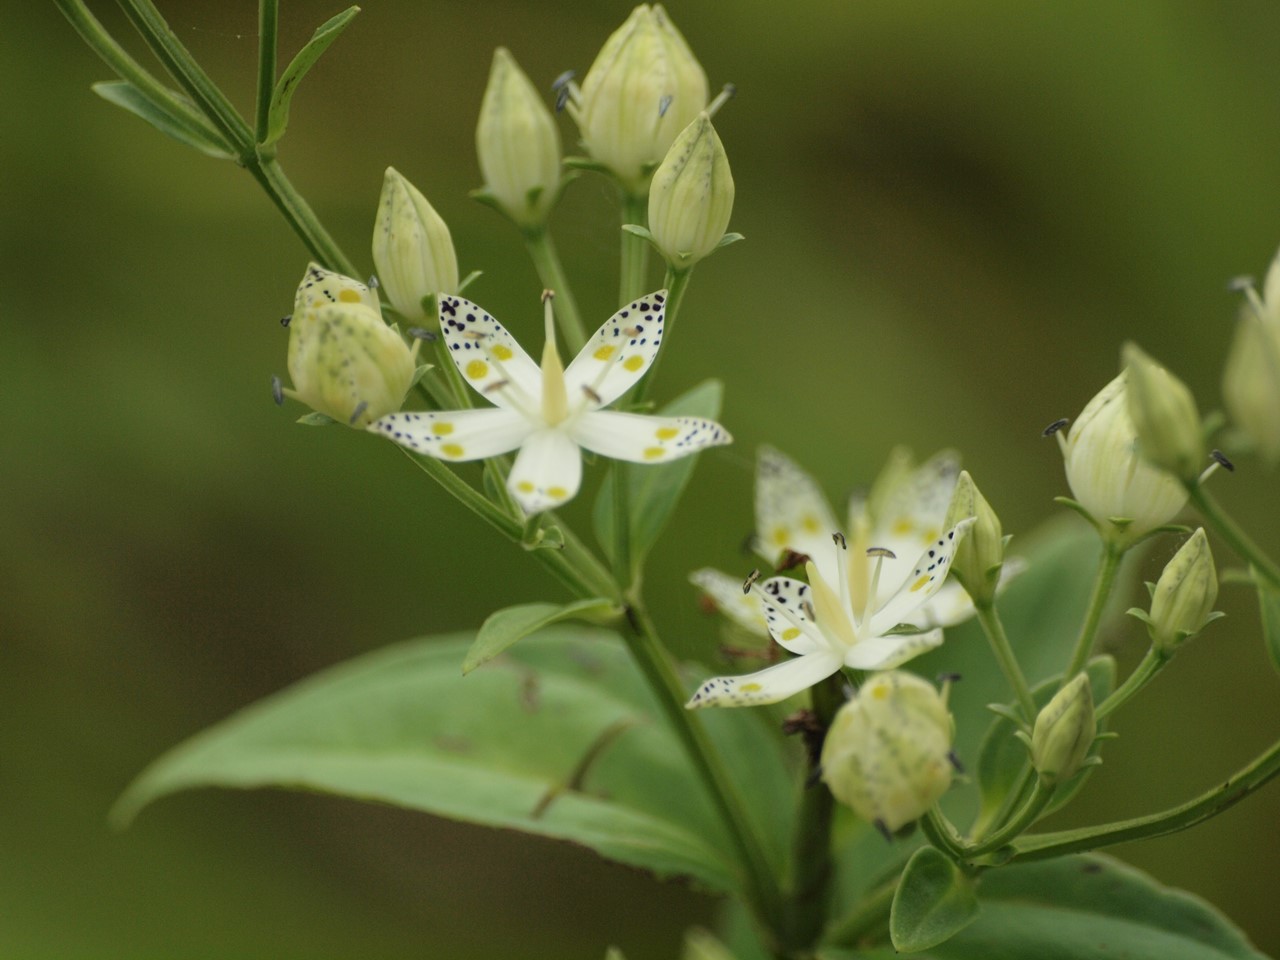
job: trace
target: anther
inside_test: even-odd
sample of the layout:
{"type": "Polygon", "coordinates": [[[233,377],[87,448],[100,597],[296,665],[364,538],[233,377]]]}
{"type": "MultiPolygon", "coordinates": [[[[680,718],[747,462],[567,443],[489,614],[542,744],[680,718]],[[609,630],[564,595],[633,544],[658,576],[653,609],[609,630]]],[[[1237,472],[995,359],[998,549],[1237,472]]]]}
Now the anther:
{"type": "Polygon", "coordinates": [[[790,549],[786,549],[779,561],[776,569],[780,572],[800,567],[811,560],[810,555],[790,549]]]}
{"type": "Polygon", "coordinates": [[[962,774],[966,771],[954,750],[948,752],[947,757],[948,760],[956,772],[962,774]]]}
{"type": "Polygon", "coordinates": [[[810,621],[817,621],[816,614],[813,604],[809,600],[805,599],[800,604],[802,611],[810,621]]]}
{"type": "Polygon", "coordinates": [[[563,111],[571,96],[571,92],[569,86],[564,86],[556,92],[554,108],[557,114],[563,111]]]}
{"type": "Polygon", "coordinates": [[[673,96],[668,94],[660,98],[658,111],[659,117],[664,117],[671,104],[673,101],[673,96]]]}
{"type": "Polygon", "coordinates": [[[896,554],[887,548],[881,547],[871,547],[866,550],[867,557],[890,559],[897,559],[896,554]]]}
{"type": "Polygon", "coordinates": [[[541,301],[545,303],[555,298],[555,292],[550,289],[544,289],[541,295],[541,301]]]}
{"type": "Polygon", "coordinates": [[[1048,425],[1042,432],[1042,437],[1048,437],[1054,435],[1070,423],[1070,418],[1061,418],[1048,425]]]}
{"type": "Polygon", "coordinates": [[[352,413],[348,421],[349,425],[354,425],[364,413],[367,409],[368,405],[367,401],[361,401],[356,407],[352,413]]]}
{"type": "Polygon", "coordinates": [[[880,818],[876,818],[872,824],[888,842],[892,843],[894,838],[885,821],[880,818]]]}
{"type": "Polygon", "coordinates": [[[476,341],[483,340],[487,338],[489,334],[483,332],[471,330],[467,330],[462,332],[461,336],[465,339],[476,341]]]}
{"type": "Polygon", "coordinates": [[[847,541],[843,533],[837,531],[832,534],[833,542],[843,550],[847,549],[847,541]]]}
{"type": "Polygon", "coordinates": [[[280,318],[279,322],[281,327],[285,328],[289,327],[293,317],[292,315],[287,315],[280,318]]]}
{"type": "Polygon", "coordinates": [[[408,335],[415,339],[428,342],[435,342],[440,337],[436,332],[420,327],[412,327],[407,330],[408,335]]]}
{"type": "Polygon", "coordinates": [[[509,385],[510,381],[505,379],[495,381],[495,382],[485,387],[484,392],[486,394],[500,390],[509,385]]]}
{"type": "Polygon", "coordinates": [[[1234,472],[1235,466],[1233,462],[1219,449],[1213,449],[1210,453],[1211,459],[1230,472],[1234,472]]]}
{"type": "Polygon", "coordinates": [[[761,576],[761,572],[759,568],[755,568],[748,575],[743,584],[743,591],[744,595],[749,594],[751,589],[761,576]]]}
{"type": "Polygon", "coordinates": [[[597,405],[602,405],[602,398],[596,391],[584,383],[581,388],[588,398],[597,405]]]}
{"type": "Polygon", "coordinates": [[[942,673],[937,676],[937,682],[938,684],[958,682],[962,680],[962,674],[951,672],[949,673],[942,673]]]}
{"type": "Polygon", "coordinates": [[[283,389],[280,377],[276,376],[272,376],[271,381],[271,389],[274,402],[278,406],[282,406],[284,401],[283,389]]]}
{"type": "Polygon", "coordinates": [[[623,332],[629,337],[634,338],[638,336],[643,332],[642,329],[636,326],[623,328],[623,332]]]}
{"type": "Polygon", "coordinates": [[[571,69],[563,72],[552,81],[551,88],[552,91],[558,92],[566,88],[576,75],[576,71],[571,69]]]}
{"type": "Polygon", "coordinates": [[[1250,289],[1254,286],[1255,278],[1248,275],[1242,275],[1231,278],[1225,286],[1228,291],[1237,293],[1246,291],[1250,289]]]}
{"type": "Polygon", "coordinates": [[[367,285],[371,290],[377,290],[381,287],[379,281],[376,275],[371,275],[368,280],[367,285]]]}

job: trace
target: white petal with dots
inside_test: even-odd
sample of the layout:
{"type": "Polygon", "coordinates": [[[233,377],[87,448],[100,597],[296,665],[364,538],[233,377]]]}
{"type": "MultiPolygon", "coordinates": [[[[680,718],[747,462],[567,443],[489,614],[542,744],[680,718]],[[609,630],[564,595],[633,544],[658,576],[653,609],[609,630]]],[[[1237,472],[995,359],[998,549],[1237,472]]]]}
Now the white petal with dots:
{"type": "Polygon", "coordinates": [[[591,411],[580,414],[569,428],[570,436],[583,447],[610,458],[640,463],[660,463],[679,458],[708,447],[730,443],[732,438],[720,425],[712,421],[693,417],[666,418],[610,411],[591,411]]]}
{"type": "Polygon", "coordinates": [[[810,586],[802,581],[786,577],[773,577],[760,586],[760,597],[768,630],[776,642],[792,653],[803,654],[831,647],[814,621],[814,612],[810,595],[810,586]]]}
{"type": "Polygon", "coordinates": [[[619,310],[600,328],[566,370],[565,375],[571,404],[584,396],[591,407],[605,406],[615,400],[638,381],[656,357],[663,334],[667,290],[661,290],[641,297],[619,310]]]}
{"type": "Polygon", "coordinates": [[[541,370],[506,329],[493,317],[477,305],[461,297],[447,295],[440,298],[439,315],[442,333],[451,357],[467,383],[488,400],[498,406],[510,409],[536,410],[541,400],[541,370]]]}
{"type": "Polygon", "coordinates": [[[503,409],[489,408],[485,409],[442,412],[414,412],[391,414],[371,424],[367,429],[381,434],[414,451],[444,460],[465,461],[485,458],[508,452],[520,446],[534,429],[528,420],[519,413],[503,409]]]}
{"type": "Polygon", "coordinates": [[[901,636],[871,637],[854,644],[845,654],[844,665],[857,669],[868,670],[886,670],[894,668],[923,653],[940,645],[943,641],[942,629],[935,629],[921,634],[901,636]]]}
{"type": "Polygon", "coordinates": [[[716,570],[704,568],[692,573],[688,579],[713,601],[717,609],[748,631],[763,637],[769,636],[762,603],[758,595],[753,592],[743,593],[743,577],[734,577],[716,570]]]}
{"type": "Polygon", "coordinates": [[[975,521],[970,517],[939,536],[920,556],[909,575],[896,589],[888,601],[870,616],[869,629],[872,634],[879,635],[904,622],[942,588],[950,568],[958,543],[975,521]]]}
{"type": "Polygon", "coordinates": [[[580,486],[582,465],[580,448],[562,431],[551,427],[535,430],[524,442],[508,477],[508,489],[525,512],[531,514],[555,508],[573,497],[580,486]]]}
{"type": "Polygon", "coordinates": [[[791,550],[811,556],[821,570],[834,570],[835,552],[832,535],[840,529],[828,504],[816,481],[787,456],[770,447],[761,447],[758,453],[756,473],[756,529],[759,553],[775,565],[784,551],[791,550]]]}
{"type": "Polygon", "coordinates": [[[732,677],[717,677],[704,682],[686,704],[687,709],[710,706],[752,706],[778,702],[834,674],[841,667],[840,656],[836,652],[820,651],[791,659],[752,674],[732,677]]]}

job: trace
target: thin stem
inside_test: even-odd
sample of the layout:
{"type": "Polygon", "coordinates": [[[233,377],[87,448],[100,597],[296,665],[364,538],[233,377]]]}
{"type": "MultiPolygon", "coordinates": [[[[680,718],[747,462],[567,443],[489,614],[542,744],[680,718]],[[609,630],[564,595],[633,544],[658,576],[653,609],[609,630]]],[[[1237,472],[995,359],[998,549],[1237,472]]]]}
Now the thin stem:
{"type": "Polygon", "coordinates": [[[255,153],[252,158],[244,161],[245,166],[267,193],[311,254],[320,265],[352,277],[357,276],[357,270],[322,225],[309,205],[288,179],[275,158],[259,158],[255,153]]]}
{"type": "Polygon", "coordinates": [[[1151,815],[1087,828],[1034,835],[1026,835],[1014,841],[1015,859],[1024,861],[1045,859],[1129,841],[1171,834],[1193,826],[1222,812],[1265,784],[1280,773],[1280,740],[1221,785],[1182,805],[1151,815]]]}
{"type": "Polygon", "coordinates": [[[1053,797],[1057,785],[1047,783],[1044,778],[1038,776],[1032,793],[1018,813],[1001,828],[981,842],[964,848],[963,854],[968,860],[999,849],[1014,840],[1034,824],[1053,797]]]}
{"type": "Polygon", "coordinates": [[[1153,646],[1148,651],[1137,667],[1131,672],[1122,685],[1115,690],[1099,704],[1095,711],[1095,718],[1100,721],[1120,707],[1150,682],[1164,667],[1172,657],[1159,651],[1153,646]]]}
{"type": "Polygon", "coordinates": [[[645,401],[655,380],[656,369],[669,340],[675,319],[678,314],[692,275],[692,266],[678,270],[668,267],[664,280],[664,286],[668,292],[664,321],[663,347],[655,357],[644,378],[638,386],[634,396],[637,403],[645,401]]]}
{"type": "Polygon", "coordinates": [[[965,847],[958,831],[942,813],[936,803],[919,822],[923,832],[931,844],[957,863],[964,859],[965,847]]]}
{"type": "Polygon", "coordinates": [[[896,876],[856,904],[854,909],[833,926],[824,941],[827,945],[857,947],[866,939],[880,936],[886,932],[891,909],[899,880],[896,876]]]}
{"type": "Polygon", "coordinates": [[[611,471],[612,489],[612,540],[610,547],[614,576],[625,592],[631,588],[634,576],[631,549],[631,536],[630,485],[631,468],[629,464],[617,462],[611,471]]]}
{"type": "Polygon", "coordinates": [[[273,97],[277,62],[278,16],[278,0],[259,0],[259,63],[256,110],[256,143],[263,143],[267,139],[270,110],[273,97]]]}
{"type": "Polygon", "coordinates": [[[1201,484],[1188,485],[1189,497],[1207,523],[1231,546],[1233,550],[1276,588],[1280,590],[1280,568],[1247,534],[1226,512],[1201,484]]]}
{"type": "Polygon", "coordinates": [[[586,343],[587,336],[575,298],[548,229],[546,225],[523,232],[526,246],[544,289],[554,290],[556,295],[555,312],[562,334],[571,352],[576,355],[586,343]]]}
{"type": "MultiPolygon", "coordinates": [[[[634,300],[646,292],[649,251],[649,240],[626,231],[622,231],[619,300],[621,306],[634,300]]],[[[622,212],[622,224],[645,225],[647,220],[647,198],[624,192],[622,212]]]]}
{"type": "Polygon", "coordinates": [[[1062,681],[1063,685],[1071,681],[1084,667],[1089,657],[1101,619],[1116,578],[1123,549],[1105,541],[1087,613],[1062,681]]]}
{"type": "Polygon", "coordinates": [[[1038,712],[1030,688],[1011,647],[1001,619],[992,601],[975,604],[979,620],[988,638],[993,653],[1007,681],[1014,691],[1028,724],[1033,723],[1038,712]]]}

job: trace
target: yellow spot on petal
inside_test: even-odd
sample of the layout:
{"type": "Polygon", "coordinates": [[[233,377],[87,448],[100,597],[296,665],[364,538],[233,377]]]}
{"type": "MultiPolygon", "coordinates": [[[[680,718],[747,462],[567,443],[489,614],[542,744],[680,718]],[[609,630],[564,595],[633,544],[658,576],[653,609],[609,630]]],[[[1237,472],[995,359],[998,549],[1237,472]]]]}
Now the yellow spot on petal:
{"type": "Polygon", "coordinates": [[[929,583],[932,578],[927,575],[923,575],[914,582],[910,588],[910,592],[915,592],[921,589],[929,583]]]}
{"type": "Polygon", "coordinates": [[[622,365],[628,370],[634,372],[640,369],[645,363],[645,358],[639,354],[635,354],[622,361],[622,365]]]}
{"type": "Polygon", "coordinates": [[[878,700],[886,699],[890,694],[890,688],[888,684],[881,683],[873,686],[871,690],[872,697],[878,700]]]}
{"type": "Polygon", "coordinates": [[[762,688],[760,684],[756,682],[743,683],[739,688],[740,691],[746,693],[752,693],[760,691],[762,688]]]}
{"type": "Polygon", "coordinates": [[[668,440],[673,439],[678,436],[680,432],[679,428],[671,427],[662,427],[657,430],[656,433],[657,438],[661,440],[668,440]]]}
{"type": "Polygon", "coordinates": [[[492,353],[498,360],[503,361],[510,360],[513,354],[509,347],[502,345],[497,345],[492,348],[492,353]]]}
{"type": "Polygon", "coordinates": [[[606,361],[610,359],[616,350],[616,347],[612,345],[603,345],[596,350],[593,355],[594,358],[601,361],[606,361]]]}
{"type": "Polygon", "coordinates": [[[468,363],[465,369],[466,376],[474,381],[483,378],[489,372],[489,368],[488,364],[481,360],[476,359],[468,363]]]}
{"type": "Polygon", "coordinates": [[[936,527],[931,527],[924,532],[923,537],[925,541],[931,541],[940,537],[940,530],[936,527]]]}
{"type": "Polygon", "coordinates": [[[802,520],[802,524],[805,530],[811,534],[819,532],[820,527],[818,519],[812,515],[806,515],[802,520]]]}
{"type": "Polygon", "coordinates": [[[801,630],[795,627],[791,627],[782,632],[782,639],[788,641],[794,640],[801,635],[801,630]]]}
{"type": "Polygon", "coordinates": [[[555,499],[562,499],[568,497],[568,492],[565,488],[558,486],[552,486],[547,489],[547,495],[555,499]]]}
{"type": "Polygon", "coordinates": [[[904,517],[896,520],[892,526],[892,532],[896,535],[905,535],[910,533],[913,529],[914,525],[910,519],[904,517]]]}
{"type": "Polygon", "coordinates": [[[789,539],[789,529],[784,526],[778,526],[772,531],[771,538],[774,543],[779,546],[785,546],[789,539]]]}
{"type": "Polygon", "coordinates": [[[517,485],[517,490],[522,493],[528,494],[534,492],[536,488],[535,488],[534,484],[526,480],[527,481],[520,481],[517,485]]]}
{"type": "Polygon", "coordinates": [[[360,303],[362,299],[359,293],[353,289],[342,289],[338,295],[338,301],[348,303],[360,303]]]}
{"type": "Polygon", "coordinates": [[[447,436],[453,433],[454,429],[454,424],[447,422],[438,422],[433,423],[432,430],[433,434],[437,436],[447,436]]]}
{"type": "Polygon", "coordinates": [[[643,450],[643,455],[646,460],[652,460],[660,458],[665,455],[666,451],[664,447],[650,447],[643,450]]]}
{"type": "Polygon", "coordinates": [[[441,452],[446,456],[455,458],[463,456],[464,449],[461,445],[454,443],[446,443],[441,446],[441,452]]]}

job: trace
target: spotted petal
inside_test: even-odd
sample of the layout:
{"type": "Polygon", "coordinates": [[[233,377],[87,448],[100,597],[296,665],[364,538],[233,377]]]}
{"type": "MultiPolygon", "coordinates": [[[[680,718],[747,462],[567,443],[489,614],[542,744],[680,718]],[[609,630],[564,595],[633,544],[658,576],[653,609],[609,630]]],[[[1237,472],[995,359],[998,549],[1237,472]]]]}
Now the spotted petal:
{"type": "Polygon", "coordinates": [[[975,521],[970,517],[938,537],[917,560],[911,572],[885,604],[873,613],[868,624],[871,635],[881,635],[900,623],[907,622],[910,616],[921,607],[941,589],[947,577],[958,543],[975,521]]]}
{"type": "Polygon", "coordinates": [[[815,684],[836,672],[840,667],[839,654],[824,650],[793,658],[755,673],[739,676],[713,678],[704,682],[686,705],[687,709],[711,706],[750,706],[774,703],[787,698],[815,684]]]}
{"type": "Polygon", "coordinates": [[[346,276],[326,269],[313,262],[308,267],[295,293],[294,314],[298,315],[313,309],[339,303],[366,305],[381,317],[381,309],[377,295],[365,284],[346,276]]]}
{"type": "Polygon", "coordinates": [[[809,584],[787,577],[773,577],[761,585],[759,594],[769,632],[776,642],[792,653],[806,654],[819,649],[826,649],[831,646],[815,622],[809,584]]]}
{"type": "Polygon", "coordinates": [[[942,451],[911,471],[885,498],[877,516],[873,517],[872,545],[888,548],[900,557],[913,557],[943,533],[943,525],[960,470],[959,458],[954,452],[942,451]]]}
{"type": "Polygon", "coordinates": [[[809,555],[823,572],[830,576],[835,572],[835,548],[831,536],[840,529],[818,483],[791,459],[774,448],[765,446],[758,450],[755,495],[756,531],[761,555],[775,566],[786,549],[809,555]]]}
{"type": "Polygon", "coordinates": [[[844,665],[857,669],[868,670],[886,670],[894,668],[925,652],[938,646],[943,642],[942,629],[935,629],[924,633],[912,635],[870,637],[853,645],[844,656],[844,665]]]}
{"type": "Polygon", "coordinates": [[[689,580],[715,603],[717,609],[746,630],[763,637],[769,635],[762,604],[759,597],[753,592],[744,593],[742,588],[743,578],[730,576],[717,570],[703,568],[691,573],[689,580]]]}
{"type": "Polygon", "coordinates": [[[451,357],[468,384],[493,404],[509,409],[537,410],[541,401],[541,371],[510,333],[493,317],[479,306],[461,297],[448,295],[440,297],[439,314],[442,333],[451,357]]]}
{"type": "Polygon", "coordinates": [[[592,407],[606,406],[635,384],[653,362],[662,340],[667,290],[661,290],[641,297],[619,310],[599,329],[565,371],[566,384],[571,402],[584,394],[592,407]]]}
{"type": "Polygon", "coordinates": [[[531,514],[556,507],[572,498],[580,487],[582,468],[580,448],[560,429],[539,429],[530,434],[522,445],[508,478],[508,489],[525,512],[531,514]]]}
{"type": "Polygon", "coordinates": [[[591,411],[580,414],[569,429],[573,439],[583,447],[610,458],[640,463],[659,463],[677,459],[705,448],[730,443],[732,438],[725,429],[713,421],[694,417],[667,418],[610,411],[591,411]]]}
{"type": "Polygon", "coordinates": [[[485,458],[508,452],[519,447],[532,432],[528,419],[519,414],[508,410],[488,408],[484,409],[441,412],[414,412],[390,414],[369,425],[368,430],[384,435],[411,450],[445,460],[466,461],[485,458]]]}

